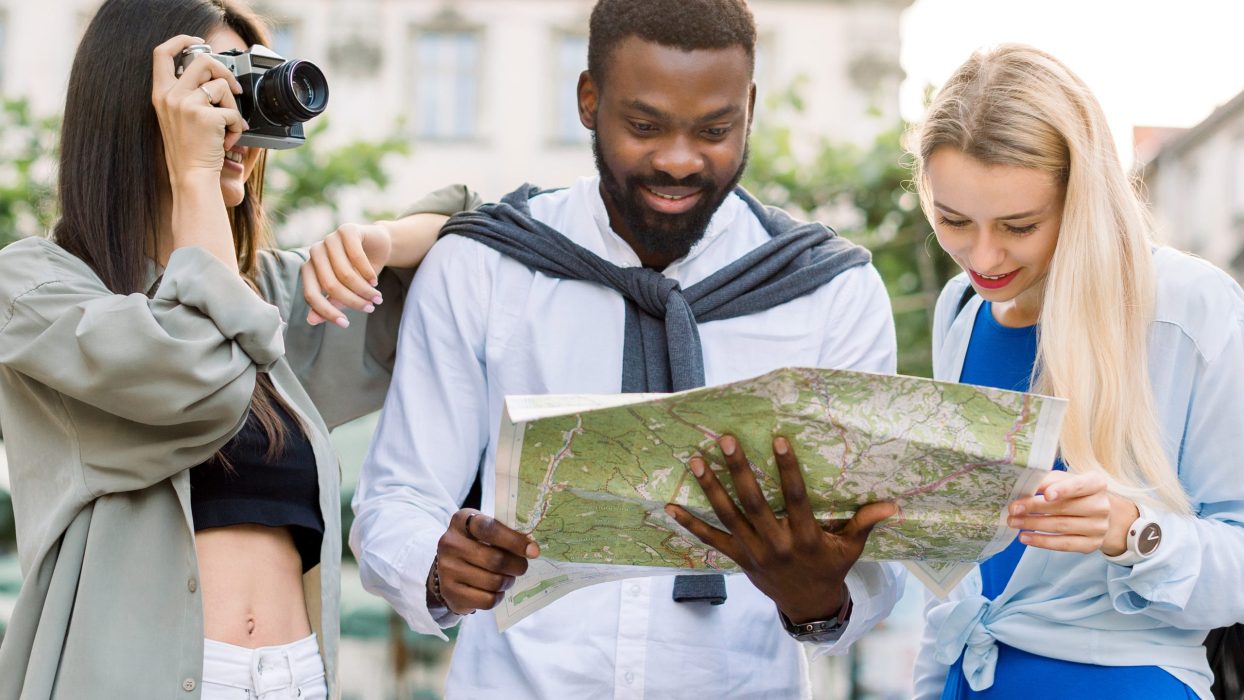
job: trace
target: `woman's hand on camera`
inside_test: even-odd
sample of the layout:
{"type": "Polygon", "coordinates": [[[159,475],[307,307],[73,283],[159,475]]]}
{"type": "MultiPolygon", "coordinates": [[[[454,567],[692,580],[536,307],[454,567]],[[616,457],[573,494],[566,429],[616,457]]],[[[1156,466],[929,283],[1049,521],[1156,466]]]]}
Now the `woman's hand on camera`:
{"type": "Polygon", "coordinates": [[[205,175],[215,182],[219,179],[225,152],[234,145],[248,126],[238,110],[234,95],[243,92],[240,83],[224,65],[205,54],[199,54],[188,64],[180,77],[176,76],[176,63],[182,50],[204,40],[180,34],[156,47],[153,52],[152,102],[159,122],[170,181],[174,186],[197,175],[205,175]]]}
{"type": "Polygon", "coordinates": [[[364,224],[345,224],[310,248],[310,259],[304,263],[301,271],[304,289],[304,297],[309,307],[307,322],[313,326],[328,321],[344,328],[350,323],[341,309],[350,308],[369,313],[384,300],[377,288],[379,273],[388,262],[392,251],[392,234],[384,223],[364,224]]]}
{"type": "Polygon", "coordinates": [[[1008,526],[1022,530],[1019,539],[1027,545],[1051,550],[1087,553],[1099,550],[1108,555],[1117,555],[1125,549],[1127,529],[1137,516],[1136,506],[1130,500],[1109,492],[1107,480],[1103,474],[1095,472],[1081,474],[1053,471],[1042,480],[1036,495],[1011,502],[1009,509],[1008,526]]]}

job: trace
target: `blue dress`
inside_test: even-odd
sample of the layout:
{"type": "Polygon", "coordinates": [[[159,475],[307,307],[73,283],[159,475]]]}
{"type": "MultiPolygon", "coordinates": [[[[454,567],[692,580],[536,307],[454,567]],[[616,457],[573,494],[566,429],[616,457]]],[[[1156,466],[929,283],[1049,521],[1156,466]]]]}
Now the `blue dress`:
{"type": "MultiPolygon", "coordinates": [[[[1035,655],[998,642],[998,654],[993,686],[980,692],[970,689],[962,670],[962,657],[949,669],[941,700],[1030,700],[1034,697],[1047,697],[1062,700],[1137,700],[1195,699],[1196,695],[1184,684],[1158,666],[1104,666],[1065,661],[1035,655]]],[[[1037,349],[1037,326],[1014,328],[1002,326],[994,319],[990,303],[986,301],[980,306],[966,353],[960,379],[961,383],[1027,392],[1037,349]]],[[[1004,590],[1027,547],[1017,538],[1006,549],[980,564],[982,595],[992,601],[1004,590]]],[[[1055,469],[1065,469],[1060,460],[1055,469]]]]}

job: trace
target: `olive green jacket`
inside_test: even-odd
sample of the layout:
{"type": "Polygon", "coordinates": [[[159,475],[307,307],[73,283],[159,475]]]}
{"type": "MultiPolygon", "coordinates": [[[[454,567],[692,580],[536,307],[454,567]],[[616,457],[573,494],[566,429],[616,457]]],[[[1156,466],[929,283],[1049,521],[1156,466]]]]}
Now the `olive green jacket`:
{"type": "MultiPolygon", "coordinates": [[[[340,469],[327,430],[381,407],[396,351],[397,327],[411,273],[384,270],[380,284],[385,301],[371,316],[350,312],[351,327],[308,326],[299,273],[304,253],[263,251],[258,282],[263,300],[237,274],[199,247],[175,250],[152,296],[112,294],[85,263],[46,239],[26,239],[0,250],[0,415],[8,453],[23,583],[0,653],[0,700],[59,698],[198,699],[203,657],[203,618],[189,497],[189,468],[205,462],[239,430],[247,414],[258,371],[266,371],[307,430],[317,460],[320,506],[325,526],[320,565],[303,576],[309,619],[319,636],[332,698],[340,694],[336,682],[340,587],[340,469]]],[[[155,285],[159,271],[151,264],[146,283],[155,285]]]]}

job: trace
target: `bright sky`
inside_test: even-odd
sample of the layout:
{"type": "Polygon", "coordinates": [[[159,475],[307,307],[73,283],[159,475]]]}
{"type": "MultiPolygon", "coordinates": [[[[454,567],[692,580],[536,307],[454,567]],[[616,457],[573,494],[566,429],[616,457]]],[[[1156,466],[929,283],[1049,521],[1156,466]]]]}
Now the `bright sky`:
{"type": "Polygon", "coordinates": [[[1131,164],[1131,126],[1193,126],[1244,89],[1244,1],[1230,0],[917,0],[902,16],[902,65],[907,74],[900,99],[904,118],[918,119],[922,111],[922,91],[926,84],[940,85],[976,47],[1009,41],[1025,42],[1055,55],[1085,80],[1101,102],[1125,163],[1131,164]]]}

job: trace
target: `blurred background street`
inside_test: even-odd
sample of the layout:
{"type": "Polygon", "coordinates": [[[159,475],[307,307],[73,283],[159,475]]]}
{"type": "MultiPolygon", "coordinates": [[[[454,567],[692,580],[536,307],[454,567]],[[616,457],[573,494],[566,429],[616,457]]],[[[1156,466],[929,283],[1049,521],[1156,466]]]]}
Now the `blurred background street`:
{"type": "MultiPolygon", "coordinates": [[[[928,95],[977,47],[1007,41],[1027,42],[1055,54],[1083,77],[1103,103],[1125,166],[1132,169],[1153,207],[1162,241],[1205,257],[1244,280],[1244,91],[1244,3],[1222,1],[1068,0],[750,0],[760,29],[756,74],[759,98],[746,186],[765,201],[820,220],[870,249],[890,291],[899,337],[901,373],[930,376],[930,310],[943,283],[958,270],[937,248],[911,189],[900,137],[919,118],[928,95]]],[[[274,27],[273,49],[286,57],[311,60],[324,70],[332,91],[327,114],[311,123],[306,147],[271,154],[265,200],[281,246],[298,246],[319,239],[342,222],[393,216],[421,194],[446,184],[462,181],[493,199],[527,181],[552,188],[594,171],[588,136],[575,112],[575,81],[586,65],[586,31],[592,0],[254,0],[274,27]]],[[[74,49],[99,0],[0,0],[0,247],[21,237],[44,234],[55,219],[55,153],[59,113],[74,49]]],[[[346,700],[441,698],[450,646],[413,633],[382,601],[363,592],[352,560],[343,570],[343,687],[346,700]]],[[[921,625],[921,587],[913,581],[897,613],[844,657],[812,662],[818,699],[906,698],[921,625]]],[[[0,636],[20,585],[7,469],[0,449],[0,636]]],[[[376,417],[368,417],[335,431],[343,465],[342,514],[348,529],[351,496],[376,417]]]]}

